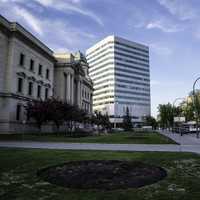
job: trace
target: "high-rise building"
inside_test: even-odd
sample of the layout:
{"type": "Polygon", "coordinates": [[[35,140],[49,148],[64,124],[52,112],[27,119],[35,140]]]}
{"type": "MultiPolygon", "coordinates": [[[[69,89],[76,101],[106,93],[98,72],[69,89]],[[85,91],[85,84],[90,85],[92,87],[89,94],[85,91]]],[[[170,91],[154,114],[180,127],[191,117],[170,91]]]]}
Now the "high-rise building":
{"type": "Polygon", "coordinates": [[[150,81],[149,58],[149,49],[147,46],[140,44],[115,36],[109,36],[97,43],[86,51],[86,57],[89,64],[89,74],[93,82],[94,89],[93,98],[93,110],[97,110],[103,113],[108,113],[112,122],[117,124],[122,122],[122,118],[125,114],[128,107],[133,122],[142,122],[144,117],[150,115],[150,81]]]}

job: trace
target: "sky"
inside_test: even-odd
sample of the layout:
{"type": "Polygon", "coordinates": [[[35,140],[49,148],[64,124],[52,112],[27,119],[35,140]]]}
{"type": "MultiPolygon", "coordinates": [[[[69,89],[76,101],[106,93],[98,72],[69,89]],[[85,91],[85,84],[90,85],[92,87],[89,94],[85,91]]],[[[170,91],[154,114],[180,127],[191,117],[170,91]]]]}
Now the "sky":
{"type": "MultiPolygon", "coordinates": [[[[157,115],[157,105],[172,102],[178,97],[181,98],[186,97],[192,89],[193,82],[200,76],[200,0],[0,0],[0,14],[12,21],[16,21],[22,25],[54,51],[59,52],[75,52],[79,50],[83,52],[88,48],[108,35],[116,35],[137,42],[148,45],[150,49],[151,98],[151,109],[153,117],[157,115]]],[[[200,87],[200,83],[198,83],[196,88],[200,87]]]]}

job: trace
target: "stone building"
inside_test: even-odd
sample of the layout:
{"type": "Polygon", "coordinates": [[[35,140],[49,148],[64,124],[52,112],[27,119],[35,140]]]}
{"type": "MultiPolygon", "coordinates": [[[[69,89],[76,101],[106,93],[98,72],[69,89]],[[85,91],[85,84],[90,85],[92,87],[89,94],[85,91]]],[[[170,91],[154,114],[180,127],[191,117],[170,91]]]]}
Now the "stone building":
{"type": "Polygon", "coordinates": [[[55,57],[57,61],[55,65],[54,75],[55,79],[54,88],[54,96],[60,98],[61,100],[69,102],[70,104],[74,104],[79,106],[81,108],[90,113],[92,112],[92,93],[93,91],[92,82],[88,74],[88,65],[86,59],[82,53],[78,52],[73,55],[74,54],[68,53],[54,54],[55,57]]]}
{"type": "MultiPolygon", "coordinates": [[[[44,44],[19,24],[15,22],[10,22],[0,15],[0,133],[17,132],[31,132],[37,129],[36,128],[33,123],[27,120],[24,107],[27,102],[33,99],[45,99],[54,96],[72,104],[76,104],[80,107],[90,112],[92,111],[92,83],[88,75],[88,65],[83,55],[79,52],[76,54],[55,54],[44,44]]],[[[43,127],[44,131],[51,131],[53,127],[49,126],[43,127]]]]}

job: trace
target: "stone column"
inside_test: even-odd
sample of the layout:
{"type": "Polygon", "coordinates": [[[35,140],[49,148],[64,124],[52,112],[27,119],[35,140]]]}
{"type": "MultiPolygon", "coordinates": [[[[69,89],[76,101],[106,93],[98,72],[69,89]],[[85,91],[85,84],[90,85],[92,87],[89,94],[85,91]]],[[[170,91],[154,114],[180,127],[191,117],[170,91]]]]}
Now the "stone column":
{"type": "Polygon", "coordinates": [[[76,94],[77,92],[76,99],[77,97],[76,101],[78,107],[79,106],[80,92],[79,93],[80,89],[80,83],[78,79],[77,81],[77,89],[76,94]]]}
{"type": "Polygon", "coordinates": [[[80,108],[82,108],[82,81],[80,81],[80,108]]]}
{"type": "Polygon", "coordinates": [[[72,73],[71,78],[71,103],[74,104],[74,76],[72,73]]]}
{"type": "Polygon", "coordinates": [[[64,88],[64,92],[63,97],[64,101],[67,101],[68,97],[67,99],[68,94],[67,91],[68,90],[67,85],[68,85],[67,80],[67,74],[64,73],[64,77],[63,75],[64,79],[63,83],[65,84],[63,84],[64,88]]]}
{"type": "Polygon", "coordinates": [[[71,82],[70,84],[71,80],[70,82],[71,77],[70,79],[70,74],[71,73],[67,74],[67,99],[68,103],[72,103],[70,102],[71,96],[71,82]]]}
{"type": "Polygon", "coordinates": [[[80,109],[81,107],[82,102],[81,99],[81,82],[79,79],[77,82],[77,104],[79,107],[80,109]]]}

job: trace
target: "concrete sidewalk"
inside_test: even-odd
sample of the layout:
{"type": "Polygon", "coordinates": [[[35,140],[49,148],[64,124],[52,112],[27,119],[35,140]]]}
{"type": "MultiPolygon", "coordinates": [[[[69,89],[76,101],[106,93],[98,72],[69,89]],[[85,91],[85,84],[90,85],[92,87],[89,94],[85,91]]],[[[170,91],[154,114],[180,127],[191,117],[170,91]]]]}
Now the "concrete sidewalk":
{"type": "Polygon", "coordinates": [[[51,142],[42,142],[20,141],[0,141],[0,147],[19,148],[28,148],[49,149],[53,149],[74,150],[100,150],[121,151],[132,151],[132,152],[136,151],[145,152],[143,151],[151,152],[155,151],[156,152],[191,152],[200,154],[200,139],[198,139],[193,135],[186,135],[180,136],[179,134],[175,134],[167,131],[160,131],[161,134],[166,136],[170,138],[180,144],[181,145],[165,144],[109,144],[87,143],[73,143],[51,142]]]}
{"type": "Polygon", "coordinates": [[[101,150],[122,151],[148,151],[153,152],[151,151],[164,152],[178,152],[182,151],[189,152],[193,152],[200,153],[200,149],[199,146],[195,147],[194,145],[190,146],[191,145],[170,145],[172,144],[167,145],[163,145],[135,144],[107,144],[87,143],[68,143],[48,142],[35,142],[21,141],[23,142],[15,141],[3,141],[5,142],[0,142],[0,147],[19,148],[29,148],[50,149],[54,149],[75,150],[101,150]]]}
{"type": "Polygon", "coordinates": [[[199,145],[200,147],[200,138],[196,138],[196,134],[185,134],[181,136],[181,134],[173,133],[167,130],[162,130],[164,131],[159,131],[160,133],[161,134],[170,138],[179,144],[184,145],[199,145]]]}

